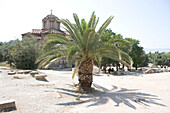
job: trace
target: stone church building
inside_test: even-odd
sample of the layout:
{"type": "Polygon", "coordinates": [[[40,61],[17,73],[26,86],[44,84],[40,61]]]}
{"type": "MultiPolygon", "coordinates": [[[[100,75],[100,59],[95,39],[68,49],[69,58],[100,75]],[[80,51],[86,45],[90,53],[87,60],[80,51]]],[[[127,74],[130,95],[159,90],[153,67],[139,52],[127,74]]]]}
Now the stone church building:
{"type": "Polygon", "coordinates": [[[42,19],[42,29],[32,29],[32,32],[29,32],[22,34],[22,38],[23,38],[28,35],[32,35],[38,38],[36,39],[39,40],[44,40],[47,35],[50,34],[57,33],[55,34],[60,34],[65,36],[69,36],[69,33],[65,31],[60,30],[60,22],[57,20],[59,20],[57,16],[56,18],[56,16],[52,14],[52,11],[51,14],[48,15],[42,19]]]}
{"type": "MultiPolygon", "coordinates": [[[[65,31],[62,31],[60,28],[60,22],[57,20],[59,20],[57,16],[56,18],[56,16],[52,14],[52,11],[51,14],[48,15],[42,19],[42,29],[33,29],[31,30],[33,31],[22,34],[22,38],[29,37],[31,35],[37,38],[37,41],[40,41],[42,45],[45,43],[45,39],[48,34],[60,34],[65,36],[69,38],[70,40],[69,35],[69,33],[65,31]]],[[[64,58],[60,60],[57,63],[55,62],[57,59],[52,60],[45,68],[48,69],[59,69],[68,68],[67,65],[66,59],[64,58]]]]}

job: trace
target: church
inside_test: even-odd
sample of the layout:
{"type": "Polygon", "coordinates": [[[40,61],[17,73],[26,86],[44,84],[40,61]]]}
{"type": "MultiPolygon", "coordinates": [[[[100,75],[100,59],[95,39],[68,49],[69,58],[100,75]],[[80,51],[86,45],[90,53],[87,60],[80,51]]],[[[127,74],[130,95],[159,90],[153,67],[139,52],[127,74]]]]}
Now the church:
{"type": "Polygon", "coordinates": [[[51,14],[48,15],[42,19],[42,29],[33,29],[31,30],[33,31],[22,34],[22,38],[26,37],[24,36],[32,35],[37,38],[38,41],[43,41],[48,34],[54,34],[54,33],[63,35],[67,37],[69,36],[69,33],[66,31],[64,31],[60,30],[60,22],[57,20],[59,20],[57,16],[56,18],[56,16],[52,14],[52,11],[51,12],[51,14]]]}
{"type": "MultiPolygon", "coordinates": [[[[29,32],[22,34],[22,38],[27,37],[29,37],[31,35],[35,37],[36,37],[38,42],[40,41],[42,45],[45,43],[45,37],[49,34],[59,34],[63,35],[67,37],[71,40],[69,37],[70,36],[68,32],[60,30],[60,22],[57,20],[59,20],[57,16],[56,18],[56,16],[52,14],[52,11],[51,12],[51,14],[48,15],[42,19],[42,29],[32,29],[32,32],[29,32]]],[[[52,60],[45,68],[46,69],[59,69],[70,68],[67,65],[66,58],[61,58],[63,59],[60,59],[57,63],[55,62],[57,59],[52,60]]]]}

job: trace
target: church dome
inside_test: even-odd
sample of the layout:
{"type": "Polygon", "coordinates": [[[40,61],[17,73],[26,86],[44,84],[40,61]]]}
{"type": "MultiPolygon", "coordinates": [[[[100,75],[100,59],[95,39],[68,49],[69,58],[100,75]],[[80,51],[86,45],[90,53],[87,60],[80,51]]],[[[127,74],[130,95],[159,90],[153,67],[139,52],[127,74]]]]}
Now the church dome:
{"type": "Polygon", "coordinates": [[[57,21],[57,23],[59,19],[57,19],[59,18],[52,14],[48,15],[42,19],[44,20],[42,21],[47,21],[48,20],[53,21],[57,21]]]}
{"type": "Polygon", "coordinates": [[[60,19],[54,15],[52,13],[48,15],[42,19],[43,27],[43,29],[53,29],[60,30],[60,22],[58,20],[60,19]]]}

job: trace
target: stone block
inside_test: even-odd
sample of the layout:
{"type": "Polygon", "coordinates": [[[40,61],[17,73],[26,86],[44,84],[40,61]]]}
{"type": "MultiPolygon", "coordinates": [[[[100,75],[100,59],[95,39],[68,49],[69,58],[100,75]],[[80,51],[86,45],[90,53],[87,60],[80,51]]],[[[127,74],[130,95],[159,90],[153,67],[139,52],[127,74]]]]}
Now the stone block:
{"type": "Polygon", "coordinates": [[[8,72],[8,75],[15,75],[17,73],[15,72],[8,72]]]}
{"type": "Polygon", "coordinates": [[[149,69],[145,71],[145,74],[152,73],[153,73],[155,72],[151,69],[149,69]]]}
{"type": "Polygon", "coordinates": [[[36,71],[31,71],[30,73],[31,75],[35,75],[39,73],[36,71]]]}
{"type": "Polygon", "coordinates": [[[24,70],[24,74],[29,74],[31,71],[32,70],[24,70]]]}
{"type": "Polygon", "coordinates": [[[23,74],[25,72],[21,70],[16,73],[18,74],[23,74]]]}
{"type": "Polygon", "coordinates": [[[46,76],[47,78],[47,75],[45,74],[38,74],[40,75],[35,75],[34,78],[36,79],[40,79],[44,80],[46,76]]]}
{"type": "Polygon", "coordinates": [[[0,112],[6,111],[10,111],[16,109],[15,102],[15,100],[7,100],[5,101],[1,101],[0,104],[0,112]]]}

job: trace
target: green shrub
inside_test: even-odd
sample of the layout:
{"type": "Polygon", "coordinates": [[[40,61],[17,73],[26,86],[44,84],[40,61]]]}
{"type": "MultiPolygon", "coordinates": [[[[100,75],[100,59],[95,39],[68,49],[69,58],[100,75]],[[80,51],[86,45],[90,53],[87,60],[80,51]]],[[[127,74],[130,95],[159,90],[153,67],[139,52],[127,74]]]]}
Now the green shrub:
{"type": "Polygon", "coordinates": [[[37,67],[37,66],[35,62],[37,58],[38,58],[41,52],[40,46],[35,37],[30,37],[32,38],[28,37],[30,38],[25,37],[22,41],[17,40],[14,45],[14,47],[11,51],[11,52],[13,63],[16,67],[18,69],[36,69],[37,67]]]}

